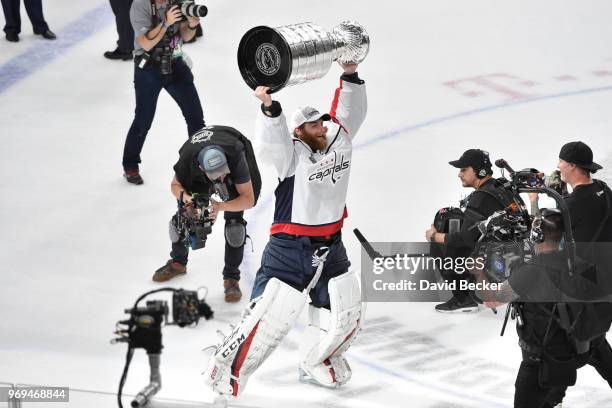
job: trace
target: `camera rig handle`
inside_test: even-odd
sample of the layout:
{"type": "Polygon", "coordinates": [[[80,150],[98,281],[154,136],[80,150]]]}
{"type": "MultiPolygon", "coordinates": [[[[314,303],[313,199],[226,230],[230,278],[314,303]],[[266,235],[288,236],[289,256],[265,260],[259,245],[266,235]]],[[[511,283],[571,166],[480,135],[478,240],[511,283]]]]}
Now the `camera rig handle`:
{"type": "Polygon", "coordinates": [[[495,163],[496,167],[507,170],[510,174],[516,173],[515,172],[505,159],[499,159],[495,161],[495,163]]]}
{"type": "Polygon", "coordinates": [[[568,265],[570,273],[572,273],[576,255],[576,247],[571,226],[571,220],[569,210],[562,196],[555,190],[549,187],[542,186],[540,187],[518,187],[518,193],[542,193],[547,195],[554,200],[561,211],[565,228],[564,229],[564,238],[565,244],[564,249],[568,258],[568,265]]]}
{"type": "Polygon", "coordinates": [[[515,172],[504,158],[495,161],[495,165],[499,168],[504,169],[508,171],[512,180],[509,184],[519,193],[542,193],[547,195],[553,199],[562,213],[564,225],[565,225],[564,232],[565,247],[564,247],[568,260],[569,273],[572,274],[576,255],[576,246],[571,228],[571,222],[569,210],[563,198],[558,192],[551,188],[546,186],[543,181],[538,175],[534,169],[526,169],[534,176],[529,180],[534,184],[529,186],[525,185],[518,185],[519,181],[514,179],[525,171],[515,172]]]}

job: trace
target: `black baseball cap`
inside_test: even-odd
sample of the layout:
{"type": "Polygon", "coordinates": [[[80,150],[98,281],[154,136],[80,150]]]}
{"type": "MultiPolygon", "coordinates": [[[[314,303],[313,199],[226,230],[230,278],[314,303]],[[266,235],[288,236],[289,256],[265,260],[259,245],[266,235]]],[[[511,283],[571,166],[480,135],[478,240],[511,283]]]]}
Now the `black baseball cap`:
{"type": "Polygon", "coordinates": [[[457,168],[461,168],[472,167],[477,171],[483,169],[485,169],[488,174],[492,174],[492,168],[491,163],[488,152],[478,149],[470,149],[465,151],[458,160],[450,161],[449,164],[457,168]]]}
{"type": "Polygon", "coordinates": [[[586,169],[593,173],[603,168],[602,166],[594,162],[593,161],[593,153],[590,147],[581,141],[567,143],[562,147],[559,154],[559,158],[567,162],[572,163],[579,167],[586,169]]]}

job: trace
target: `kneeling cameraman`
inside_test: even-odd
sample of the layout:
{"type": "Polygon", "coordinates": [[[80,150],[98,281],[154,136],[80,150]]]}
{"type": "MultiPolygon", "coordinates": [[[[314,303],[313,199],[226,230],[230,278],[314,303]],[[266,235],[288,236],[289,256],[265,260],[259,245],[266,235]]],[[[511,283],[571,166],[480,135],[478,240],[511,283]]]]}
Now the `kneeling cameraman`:
{"type": "MultiPolygon", "coordinates": [[[[460,159],[449,162],[451,166],[460,169],[458,175],[463,187],[475,189],[462,203],[464,210],[464,216],[460,231],[445,234],[433,225],[425,232],[425,236],[428,241],[438,244],[443,256],[452,258],[467,257],[472,253],[480,236],[480,231],[474,225],[490,216],[496,211],[504,208],[513,202],[512,194],[505,190],[498,181],[492,177],[493,172],[490,158],[488,152],[478,149],[469,149],[463,153],[460,159]]],[[[478,304],[471,298],[469,290],[454,289],[452,298],[445,302],[434,307],[436,311],[444,313],[469,312],[478,311],[478,304]]],[[[455,282],[458,289],[462,280],[466,281],[470,279],[469,273],[461,274],[451,270],[441,269],[441,273],[445,280],[455,282]]]]}
{"type": "MultiPolygon", "coordinates": [[[[252,208],[258,199],[261,188],[261,179],[252,146],[249,140],[234,128],[223,126],[206,126],[196,133],[181,147],[179,161],[174,165],[175,175],[171,184],[171,192],[179,201],[179,207],[183,205],[198,207],[191,199],[197,194],[198,203],[203,196],[205,208],[210,201],[212,209],[207,218],[214,220],[219,211],[224,211],[225,227],[225,266],[223,270],[225,297],[226,302],[238,302],[242,296],[238,283],[240,276],[239,267],[243,259],[244,245],[246,241],[246,222],[243,218],[244,210],[252,208]],[[215,193],[222,199],[220,203],[210,197],[215,193]]],[[[177,215],[171,221],[171,236],[172,244],[171,259],[153,274],[153,281],[162,282],[186,273],[189,243],[186,243],[185,231],[178,230],[177,215]]],[[[200,242],[195,248],[201,248],[204,242],[200,242]]],[[[201,208],[191,212],[203,211],[201,208]]],[[[197,238],[205,240],[206,236],[197,238]]]]}
{"type": "MultiPolygon", "coordinates": [[[[531,233],[531,240],[534,244],[535,255],[532,260],[516,269],[498,291],[477,291],[476,295],[480,297],[488,307],[495,307],[512,301],[512,316],[517,318],[517,331],[523,358],[516,378],[514,404],[514,408],[552,408],[561,402],[564,395],[564,386],[573,385],[576,379],[576,370],[587,362],[590,350],[578,350],[575,343],[554,317],[560,302],[565,297],[561,290],[561,281],[569,275],[569,271],[566,252],[560,250],[564,229],[563,218],[560,209],[543,209],[533,222],[531,233]]],[[[576,257],[574,265],[574,272],[583,271],[591,266],[576,257]]],[[[476,273],[478,280],[483,279],[482,273],[476,273]]]]}

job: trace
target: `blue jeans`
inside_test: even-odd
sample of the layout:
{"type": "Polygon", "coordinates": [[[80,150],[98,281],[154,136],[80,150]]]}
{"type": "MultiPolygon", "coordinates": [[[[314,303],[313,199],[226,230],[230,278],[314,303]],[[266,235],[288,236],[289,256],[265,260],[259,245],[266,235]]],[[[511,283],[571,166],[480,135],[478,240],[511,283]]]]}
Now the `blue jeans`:
{"type": "Polygon", "coordinates": [[[125,170],[137,170],[141,161],[140,155],[149,129],[154,118],[158,98],[162,89],[166,90],[179,106],[187,124],[188,132],[188,137],[204,126],[204,115],[197,91],[193,82],[193,76],[189,68],[180,58],[173,61],[173,72],[168,75],[162,75],[158,67],[150,63],[143,70],[134,64],[134,83],[136,98],[135,116],[126,138],[123,157],[123,166],[125,170]]]}
{"type": "Polygon", "coordinates": [[[305,289],[313,277],[316,270],[312,265],[312,256],[319,247],[326,246],[330,248],[320,279],[310,292],[311,304],[316,307],[324,307],[329,309],[330,305],[328,287],[328,283],[330,279],[348,272],[350,264],[340,234],[330,243],[312,243],[309,237],[281,238],[272,235],[263,253],[261,266],[257,273],[251,295],[251,300],[262,294],[268,281],[274,277],[300,291],[305,289]]]}

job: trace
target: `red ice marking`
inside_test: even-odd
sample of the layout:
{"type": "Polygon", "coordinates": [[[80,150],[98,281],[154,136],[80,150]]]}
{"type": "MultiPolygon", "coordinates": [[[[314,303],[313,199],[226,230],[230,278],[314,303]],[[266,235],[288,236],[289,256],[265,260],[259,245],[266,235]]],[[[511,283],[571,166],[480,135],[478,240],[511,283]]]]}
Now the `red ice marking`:
{"type": "Polygon", "coordinates": [[[511,75],[502,73],[483,75],[445,82],[444,85],[459,91],[463,95],[471,97],[483,95],[490,91],[506,96],[508,100],[520,99],[537,96],[533,94],[529,94],[517,89],[518,86],[532,86],[537,84],[535,82],[521,79],[511,75]]]}
{"type": "Polygon", "coordinates": [[[612,76],[612,71],[606,70],[597,70],[592,72],[594,76],[612,76]]]}
{"type": "Polygon", "coordinates": [[[561,75],[553,78],[559,81],[571,81],[576,80],[576,77],[575,77],[571,75],[561,75]]]}

